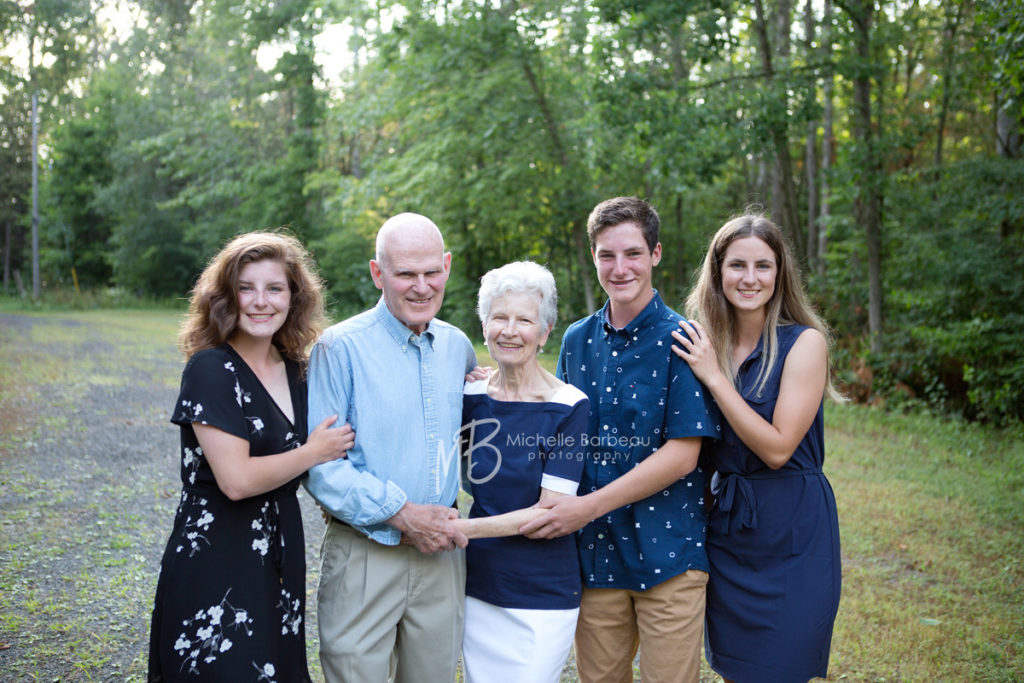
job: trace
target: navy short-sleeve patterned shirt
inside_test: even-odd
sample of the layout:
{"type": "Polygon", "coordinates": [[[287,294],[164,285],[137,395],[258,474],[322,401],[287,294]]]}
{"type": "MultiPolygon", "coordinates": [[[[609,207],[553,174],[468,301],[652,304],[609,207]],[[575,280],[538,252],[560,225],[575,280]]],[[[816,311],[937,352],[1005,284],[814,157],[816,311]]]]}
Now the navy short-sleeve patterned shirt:
{"type": "MultiPolygon", "coordinates": [[[[608,321],[608,304],[594,314],[571,325],[563,336],[557,371],[559,378],[578,387],[588,396],[590,404],[585,465],[579,490],[580,496],[598,489],[624,474],[663,445],[668,438],[720,436],[717,407],[687,365],[671,351],[671,334],[683,317],[665,305],[657,291],[645,309],[623,329],[617,330],[608,321]]],[[[706,518],[703,501],[705,473],[699,465],[693,472],[652,496],[615,510],[582,528],[577,542],[586,587],[645,590],[691,569],[708,571],[705,548],[706,518]]]]}

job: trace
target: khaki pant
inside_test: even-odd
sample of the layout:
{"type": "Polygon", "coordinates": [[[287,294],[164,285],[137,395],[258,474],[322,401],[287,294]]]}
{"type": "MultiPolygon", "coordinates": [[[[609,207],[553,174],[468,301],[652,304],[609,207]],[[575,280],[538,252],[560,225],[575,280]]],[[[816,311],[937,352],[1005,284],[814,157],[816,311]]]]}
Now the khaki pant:
{"type": "Polygon", "coordinates": [[[321,571],[318,595],[318,614],[321,664],[327,683],[380,683],[391,680],[401,683],[416,681],[453,682],[462,639],[464,603],[465,559],[463,550],[424,556],[412,546],[384,546],[346,525],[332,521],[326,530],[321,549],[321,571]]]}
{"type": "Polygon", "coordinates": [[[575,638],[575,656],[581,683],[633,683],[632,663],[639,648],[641,680],[645,683],[695,683],[699,680],[707,572],[690,570],[643,592],[624,589],[584,589],[575,638]]]}

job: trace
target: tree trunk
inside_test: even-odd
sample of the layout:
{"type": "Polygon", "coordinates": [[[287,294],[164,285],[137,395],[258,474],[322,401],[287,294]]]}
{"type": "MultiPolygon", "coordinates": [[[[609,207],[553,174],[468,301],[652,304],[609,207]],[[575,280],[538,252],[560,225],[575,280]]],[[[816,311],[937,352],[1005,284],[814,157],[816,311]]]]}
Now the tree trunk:
{"type": "Polygon", "coordinates": [[[868,256],[868,278],[869,300],[868,304],[870,347],[873,352],[880,352],[883,347],[882,330],[883,326],[882,307],[881,196],[882,170],[875,145],[872,116],[871,47],[871,34],[874,8],[870,0],[858,0],[845,5],[853,20],[855,51],[860,65],[853,79],[853,130],[863,171],[858,177],[854,207],[854,219],[865,230],[868,256]]]}
{"type": "Polygon", "coordinates": [[[5,294],[9,291],[10,281],[10,254],[12,245],[11,232],[11,220],[4,221],[4,237],[3,260],[3,286],[5,294]]]}
{"type": "Polygon", "coordinates": [[[945,56],[942,77],[942,96],[939,108],[938,115],[935,156],[934,162],[936,179],[938,178],[939,170],[943,162],[943,146],[946,122],[952,93],[954,68],[956,55],[955,42],[960,19],[958,6],[954,4],[948,11],[944,38],[945,44],[945,56]]]}
{"type": "MultiPolygon", "coordinates": [[[[551,111],[546,95],[529,62],[528,57],[524,54],[522,58],[522,65],[526,79],[536,99],[537,105],[545,123],[545,128],[560,164],[564,169],[569,170],[570,160],[567,150],[562,142],[558,126],[551,111]]],[[[585,305],[588,312],[596,310],[596,304],[593,290],[592,267],[585,224],[574,217],[571,224],[573,245],[576,255],[576,259],[581,269],[580,273],[585,305]]],[[[579,203],[571,197],[566,202],[567,207],[574,207],[579,203]]]]}
{"type": "MultiPolygon", "coordinates": [[[[803,261],[806,257],[805,235],[800,221],[793,175],[793,168],[784,113],[787,108],[784,101],[772,118],[770,134],[775,154],[775,163],[773,167],[772,194],[773,219],[788,233],[795,249],[798,260],[803,261]]],[[[769,91],[785,100],[786,95],[773,92],[779,85],[776,81],[772,58],[772,53],[764,9],[763,0],[755,0],[756,17],[755,26],[762,66],[769,91]]],[[[788,0],[782,0],[777,11],[786,15],[788,27],[789,7],[788,0]]],[[[788,31],[785,31],[786,39],[780,41],[780,46],[789,52],[788,31]]]]}
{"type": "Polygon", "coordinates": [[[31,124],[32,128],[31,193],[32,206],[31,213],[32,278],[32,288],[33,298],[39,300],[41,292],[38,231],[39,230],[38,193],[38,96],[35,75],[35,62],[34,43],[36,31],[35,21],[33,18],[33,27],[29,40],[29,76],[32,107],[31,111],[32,119],[31,124]]]}
{"type": "Polygon", "coordinates": [[[834,76],[832,64],[832,45],[831,38],[832,4],[831,0],[825,0],[822,23],[822,48],[827,66],[823,87],[824,107],[821,164],[821,213],[818,232],[818,245],[817,249],[818,259],[817,267],[820,277],[826,274],[826,259],[828,243],[828,232],[831,204],[830,172],[833,165],[835,144],[833,131],[834,111],[833,91],[834,87],[834,76]]]}
{"type": "Polygon", "coordinates": [[[1020,159],[1024,150],[1024,120],[1021,116],[1019,102],[1020,93],[1015,97],[1013,93],[1007,91],[998,99],[996,121],[996,152],[1000,157],[1012,159],[1020,159]],[[1012,106],[1007,106],[1007,102],[1015,102],[1019,103],[1012,106]]]}
{"type": "MultiPolygon", "coordinates": [[[[808,124],[808,129],[805,150],[805,164],[807,188],[807,257],[808,269],[813,269],[817,267],[818,257],[818,206],[817,183],[818,172],[817,151],[817,139],[818,121],[811,120],[808,124]]],[[[806,53],[809,57],[812,53],[815,30],[815,23],[812,0],[807,0],[805,7],[804,27],[805,31],[806,53]]],[[[808,96],[811,101],[815,100],[817,95],[817,81],[812,79],[809,89],[808,96]]]]}

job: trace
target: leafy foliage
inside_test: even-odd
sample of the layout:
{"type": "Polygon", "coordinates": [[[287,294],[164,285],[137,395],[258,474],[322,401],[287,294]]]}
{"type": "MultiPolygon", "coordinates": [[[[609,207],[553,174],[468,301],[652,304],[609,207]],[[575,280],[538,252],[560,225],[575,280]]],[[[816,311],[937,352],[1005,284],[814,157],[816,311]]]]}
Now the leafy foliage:
{"type": "Polygon", "coordinates": [[[750,204],[769,206],[808,265],[807,285],[841,340],[839,372],[858,398],[953,412],[998,423],[1020,419],[1020,323],[1013,305],[1024,291],[1010,274],[1022,270],[1021,160],[996,158],[997,136],[1006,157],[1017,153],[1024,119],[1013,114],[1020,101],[1021,2],[938,0],[911,3],[843,1],[826,17],[817,3],[605,0],[540,1],[326,0],[145,0],[121,5],[134,16],[135,31],[115,37],[82,0],[37,3],[35,18],[18,3],[0,3],[0,34],[7,42],[35,35],[40,61],[32,74],[0,55],[0,156],[8,173],[0,181],[0,222],[12,239],[4,248],[16,271],[26,265],[29,208],[28,95],[34,86],[43,96],[42,234],[44,283],[67,287],[72,266],[85,287],[107,286],[147,296],[183,296],[208,256],[239,231],[285,227],[311,247],[329,284],[332,312],[340,318],[373,304],[379,295],[366,269],[378,225],[398,211],[424,212],[440,225],[456,258],[442,316],[471,331],[477,326],[473,305],[479,276],[504,262],[526,258],[547,264],[557,277],[562,324],[601,305],[584,226],[592,205],[612,195],[635,194],[650,200],[661,213],[663,254],[654,282],[668,302],[681,303],[710,236],[726,219],[750,204]],[[324,49],[352,56],[344,66],[325,66],[324,49]],[[826,141],[817,125],[827,115],[835,137],[826,141]],[[830,161],[827,175],[815,172],[818,159],[830,161]],[[830,105],[824,98],[826,80],[835,83],[830,105]]]}
{"type": "Polygon", "coordinates": [[[886,352],[867,356],[868,363],[880,376],[875,392],[892,394],[900,384],[903,394],[939,409],[950,409],[967,417],[1002,422],[1024,419],[1024,349],[1021,345],[1022,317],[1018,303],[1024,295],[1024,284],[1018,275],[1024,271],[1024,200],[1018,191],[1024,181],[1024,167],[1012,160],[981,159],[950,165],[934,183],[920,173],[897,174],[891,198],[891,220],[902,227],[886,244],[890,268],[888,298],[890,345],[886,352]]]}

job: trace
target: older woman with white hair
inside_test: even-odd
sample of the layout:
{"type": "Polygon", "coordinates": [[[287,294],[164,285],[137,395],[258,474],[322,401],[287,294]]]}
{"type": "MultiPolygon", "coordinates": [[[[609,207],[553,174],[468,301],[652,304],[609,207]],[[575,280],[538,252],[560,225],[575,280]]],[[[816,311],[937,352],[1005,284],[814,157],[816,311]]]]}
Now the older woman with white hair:
{"type": "Polygon", "coordinates": [[[520,528],[560,497],[575,495],[582,471],[589,401],[579,389],[564,383],[542,367],[537,358],[557,319],[555,280],[544,266],[525,261],[508,264],[484,274],[477,300],[486,345],[498,368],[487,379],[467,383],[463,403],[464,480],[474,498],[469,518],[456,523],[470,540],[466,551],[467,573],[463,666],[467,683],[501,680],[532,681],[558,681],[572,643],[580,602],[581,576],[574,535],[548,540],[532,540],[518,534],[520,528]]]}

